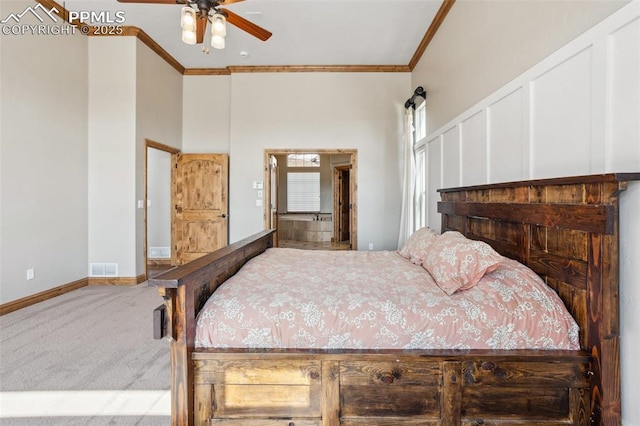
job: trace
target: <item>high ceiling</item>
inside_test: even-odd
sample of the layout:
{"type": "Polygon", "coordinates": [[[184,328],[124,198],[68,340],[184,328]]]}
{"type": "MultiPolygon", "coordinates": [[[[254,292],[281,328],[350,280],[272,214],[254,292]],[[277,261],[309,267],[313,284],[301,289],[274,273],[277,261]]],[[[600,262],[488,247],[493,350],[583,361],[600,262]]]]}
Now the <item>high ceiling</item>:
{"type": "MultiPolygon", "coordinates": [[[[186,68],[224,68],[228,66],[291,66],[304,65],[323,66],[346,65],[387,65],[404,66],[408,65],[435,16],[442,5],[442,0],[249,0],[228,5],[228,9],[273,33],[272,37],[264,43],[232,25],[227,26],[226,46],[224,50],[209,49],[209,53],[202,52],[203,45],[186,45],[181,40],[180,14],[182,6],[170,4],[141,4],[121,3],[116,0],[66,0],[64,4],[68,11],[110,12],[101,16],[114,16],[118,10],[124,12],[125,21],[123,25],[140,28],[182,65],[186,68]]],[[[93,26],[102,24],[94,21],[93,26]]]]}

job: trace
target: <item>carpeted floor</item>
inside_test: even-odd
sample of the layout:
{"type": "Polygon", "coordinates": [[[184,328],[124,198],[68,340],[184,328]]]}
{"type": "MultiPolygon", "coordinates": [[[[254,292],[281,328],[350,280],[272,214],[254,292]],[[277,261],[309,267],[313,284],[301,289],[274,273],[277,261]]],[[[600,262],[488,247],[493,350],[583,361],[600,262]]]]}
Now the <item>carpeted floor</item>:
{"type": "Polygon", "coordinates": [[[170,408],[169,404],[170,374],[169,343],[164,340],[154,340],[152,329],[152,310],[163,302],[155,289],[142,284],[132,287],[98,286],[86,287],[0,317],[0,425],[131,425],[165,425],[170,423],[170,408]]]}

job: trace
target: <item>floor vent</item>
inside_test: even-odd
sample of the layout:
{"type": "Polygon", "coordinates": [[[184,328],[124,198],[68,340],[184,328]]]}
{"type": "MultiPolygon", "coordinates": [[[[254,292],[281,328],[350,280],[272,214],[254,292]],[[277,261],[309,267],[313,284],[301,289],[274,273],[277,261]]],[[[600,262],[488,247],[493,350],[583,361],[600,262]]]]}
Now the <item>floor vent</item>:
{"type": "Polygon", "coordinates": [[[114,277],[118,276],[118,263],[90,263],[90,277],[114,277]]]}
{"type": "Polygon", "coordinates": [[[171,258],[171,256],[170,247],[149,247],[148,253],[148,257],[154,259],[158,259],[171,258]]]}

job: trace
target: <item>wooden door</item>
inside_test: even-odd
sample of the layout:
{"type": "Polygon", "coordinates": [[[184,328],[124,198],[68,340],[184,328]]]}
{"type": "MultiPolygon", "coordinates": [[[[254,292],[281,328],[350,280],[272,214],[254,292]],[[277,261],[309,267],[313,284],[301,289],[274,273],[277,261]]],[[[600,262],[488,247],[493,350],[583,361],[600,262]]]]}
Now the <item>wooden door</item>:
{"type": "Polygon", "coordinates": [[[334,240],[339,243],[350,240],[350,210],[351,206],[350,195],[350,166],[345,167],[336,167],[334,177],[334,216],[335,220],[334,229],[334,240]]]}
{"type": "Polygon", "coordinates": [[[177,161],[175,166],[174,191],[174,245],[176,264],[182,265],[227,245],[228,225],[228,156],[224,154],[182,154],[177,156],[177,161]]]}

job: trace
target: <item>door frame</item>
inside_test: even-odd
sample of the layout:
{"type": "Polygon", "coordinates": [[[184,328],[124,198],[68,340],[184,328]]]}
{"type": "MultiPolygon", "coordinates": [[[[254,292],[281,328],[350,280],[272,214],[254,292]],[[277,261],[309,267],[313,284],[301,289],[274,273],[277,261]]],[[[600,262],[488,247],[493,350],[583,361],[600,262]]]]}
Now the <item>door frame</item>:
{"type": "MultiPolygon", "coordinates": [[[[145,139],[144,160],[145,167],[144,172],[144,201],[143,214],[144,218],[143,235],[144,277],[148,278],[147,272],[148,248],[148,191],[148,149],[151,148],[170,153],[171,155],[170,165],[171,169],[171,182],[169,190],[171,191],[171,203],[174,204],[174,192],[173,188],[175,177],[175,166],[178,156],[182,152],[178,149],[150,139],[145,139]]],[[[175,212],[173,208],[171,210],[171,254],[171,265],[174,266],[176,261],[173,248],[175,244],[174,238],[175,212]]]]}
{"type": "MultiPolygon", "coordinates": [[[[334,202],[333,207],[333,240],[338,244],[342,242],[340,231],[340,223],[342,215],[341,206],[340,204],[341,200],[339,196],[342,190],[342,183],[340,182],[340,178],[344,172],[350,169],[350,165],[341,165],[333,167],[333,198],[334,202]],[[341,217],[336,220],[339,215],[341,217]]],[[[349,195],[351,191],[349,188],[349,195]]]]}
{"type": "Polygon", "coordinates": [[[277,218],[274,225],[273,223],[274,213],[275,211],[276,218],[278,213],[278,206],[276,205],[274,210],[271,201],[275,196],[276,204],[279,197],[279,190],[278,186],[279,174],[279,167],[276,157],[272,155],[269,155],[269,163],[268,167],[269,178],[267,187],[270,192],[265,204],[268,211],[268,217],[266,221],[269,228],[277,230],[273,235],[273,245],[278,248],[279,242],[278,227],[277,218]],[[275,167],[272,169],[272,158],[275,163],[275,167]],[[275,181],[275,188],[270,184],[275,181]]]}
{"type": "MultiPolygon", "coordinates": [[[[350,248],[357,251],[357,149],[307,149],[297,148],[295,149],[264,149],[264,175],[263,196],[264,200],[263,205],[263,219],[264,229],[271,228],[270,212],[271,196],[271,187],[270,180],[269,159],[271,155],[277,156],[278,155],[297,154],[312,153],[332,155],[339,155],[350,154],[350,160],[349,164],[350,170],[349,178],[350,182],[349,196],[351,205],[349,222],[350,232],[350,248]]],[[[332,181],[333,179],[333,170],[332,172],[332,181]]]]}

